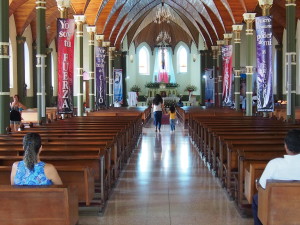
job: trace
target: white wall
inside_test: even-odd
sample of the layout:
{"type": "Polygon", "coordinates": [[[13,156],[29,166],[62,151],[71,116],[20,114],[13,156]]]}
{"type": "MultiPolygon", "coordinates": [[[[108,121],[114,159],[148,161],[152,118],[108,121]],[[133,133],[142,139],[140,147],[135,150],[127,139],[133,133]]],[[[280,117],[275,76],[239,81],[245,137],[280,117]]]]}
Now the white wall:
{"type": "MultiPolygon", "coordinates": [[[[27,95],[28,97],[32,97],[33,95],[33,62],[33,58],[32,45],[33,41],[32,34],[31,26],[29,25],[25,30],[22,36],[26,38],[26,42],[28,46],[29,54],[29,60],[30,64],[29,65],[30,83],[30,87],[31,88],[27,89],[27,95]]],[[[25,43],[24,44],[25,46],[25,43]]]]}
{"type": "MultiPolygon", "coordinates": [[[[193,43],[191,47],[191,51],[184,43],[179,43],[175,48],[174,53],[172,56],[174,70],[176,82],[180,85],[178,89],[178,94],[187,95],[188,93],[183,91],[188,84],[192,84],[198,87],[197,91],[194,92],[195,96],[200,94],[200,56],[197,50],[201,49],[204,49],[204,46],[202,38],[200,38],[199,45],[199,49],[197,49],[196,45],[193,43]],[[186,47],[188,54],[188,73],[178,73],[177,64],[177,51],[180,45],[182,45],[186,47]],[[197,60],[193,63],[193,58],[194,54],[197,60]]],[[[153,74],[155,57],[150,48],[146,43],[142,43],[135,49],[134,43],[129,46],[127,57],[127,71],[126,78],[127,90],[130,91],[130,88],[134,85],[138,85],[142,89],[140,95],[147,95],[148,89],[144,87],[147,82],[152,82],[153,78],[153,74]],[[138,72],[138,51],[142,46],[146,46],[150,53],[150,75],[140,75],[138,72]],[[133,62],[130,61],[131,54],[133,57],[133,62]]],[[[127,37],[125,37],[124,40],[123,51],[127,50],[127,37]]]]}

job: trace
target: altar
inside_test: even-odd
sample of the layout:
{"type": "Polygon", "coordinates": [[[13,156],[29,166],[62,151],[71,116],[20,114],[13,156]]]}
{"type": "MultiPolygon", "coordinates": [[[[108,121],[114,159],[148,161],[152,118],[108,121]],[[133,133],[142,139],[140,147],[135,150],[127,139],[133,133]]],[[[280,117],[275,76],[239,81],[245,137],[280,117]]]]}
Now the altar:
{"type": "Polygon", "coordinates": [[[177,95],[177,88],[149,88],[148,93],[148,97],[153,97],[157,94],[159,94],[163,97],[176,97],[177,95]]]}

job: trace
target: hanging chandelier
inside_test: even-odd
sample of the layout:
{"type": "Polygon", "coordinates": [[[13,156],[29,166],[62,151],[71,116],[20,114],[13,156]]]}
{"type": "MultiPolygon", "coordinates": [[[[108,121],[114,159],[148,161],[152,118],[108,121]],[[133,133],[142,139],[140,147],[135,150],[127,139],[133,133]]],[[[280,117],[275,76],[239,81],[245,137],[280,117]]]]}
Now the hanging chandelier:
{"type": "Polygon", "coordinates": [[[174,15],[172,15],[169,9],[164,6],[164,0],[162,0],[161,7],[159,8],[158,9],[155,16],[154,21],[156,23],[160,24],[164,22],[169,23],[170,23],[170,21],[175,19],[174,15]]]}
{"type": "Polygon", "coordinates": [[[161,31],[157,37],[156,40],[157,42],[161,42],[163,44],[170,44],[171,42],[171,36],[167,33],[169,32],[163,31],[161,31]]]}

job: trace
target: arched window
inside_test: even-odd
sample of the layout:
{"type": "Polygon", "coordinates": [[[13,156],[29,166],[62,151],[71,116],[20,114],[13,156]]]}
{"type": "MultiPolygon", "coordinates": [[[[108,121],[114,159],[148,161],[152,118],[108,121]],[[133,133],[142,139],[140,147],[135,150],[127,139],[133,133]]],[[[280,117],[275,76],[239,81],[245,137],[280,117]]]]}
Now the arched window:
{"type": "Polygon", "coordinates": [[[183,73],[187,72],[187,52],[186,48],[185,48],[182,46],[180,46],[177,52],[177,61],[178,69],[179,73],[183,73]]]}
{"type": "Polygon", "coordinates": [[[13,88],[13,73],[14,75],[13,71],[14,73],[13,64],[14,66],[13,61],[13,53],[11,41],[9,39],[9,88],[13,88]]]}
{"type": "Polygon", "coordinates": [[[25,66],[24,64],[25,70],[25,84],[27,85],[27,89],[30,89],[30,57],[29,50],[27,42],[25,42],[24,47],[24,62],[25,66]]]}
{"type": "Polygon", "coordinates": [[[139,54],[139,73],[144,75],[148,75],[150,74],[149,65],[150,63],[149,62],[150,60],[149,53],[148,49],[144,46],[140,49],[139,54]]]}

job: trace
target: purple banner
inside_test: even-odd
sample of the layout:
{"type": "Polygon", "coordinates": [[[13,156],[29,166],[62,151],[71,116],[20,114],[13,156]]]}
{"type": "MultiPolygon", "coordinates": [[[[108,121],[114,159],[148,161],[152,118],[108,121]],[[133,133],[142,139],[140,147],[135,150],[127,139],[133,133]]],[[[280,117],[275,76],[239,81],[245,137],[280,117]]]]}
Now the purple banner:
{"type": "Polygon", "coordinates": [[[106,67],[107,65],[105,61],[105,57],[107,53],[106,50],[106,48],[97,46],[95,49],[96,59],[95,57],[96,63],[96,71],[95,75],[96,87],[96,104],[97,108],[105,106],[106,94],[106,67]]]}
{"type": "Polygon", "coordinates": [[[274,111],[273,89],[272,86],[273,75],[272,62],[272,36],[273,38],[272,29],[272,18],[268,16],[264,16],[260,17],[256,17],[256,38],[257,56],[256,54],[257,62],[257,111],[269,112],[274,111]]]}
{"type": "Polygon", "coordinates": [[[226,106],[231,106],[232,104],[232,45],[224,45],[223,47],[222,45],[222,49],[223,69],[223,92],[222,96],[223,100],[223,105],[226,106]]]}
{"type": "Polygon", "coordinates": [[[123,103],[123,92],[122,75],[122,69],[114,69],[114,103],[124,104],[123,103]]]}

